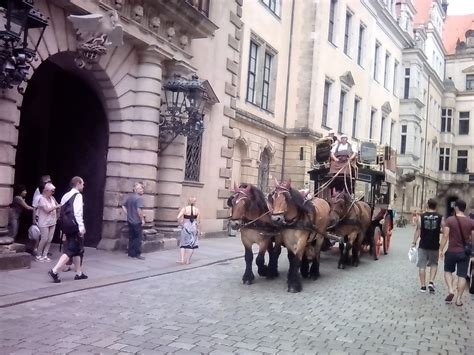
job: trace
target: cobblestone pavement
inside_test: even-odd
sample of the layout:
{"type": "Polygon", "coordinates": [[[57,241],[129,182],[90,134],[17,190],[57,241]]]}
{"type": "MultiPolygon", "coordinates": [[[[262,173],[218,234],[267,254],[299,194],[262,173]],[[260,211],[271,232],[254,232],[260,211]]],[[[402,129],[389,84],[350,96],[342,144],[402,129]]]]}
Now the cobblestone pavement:
{"type": "Polygon", "coordinates": [[[368,255],[363,256],[359,267],[337,270],[337,254],[324,254],[321,269],[322,277],[316,281],[305,281],[302,294],[290,294],[286,292],[285,277],[287,266],[286,256],[281,258],[281,275],[278,280],[270,281],[257,277],[254,285],[246,286],[241,283],[244,263],[242,259],[97,289],[81,291],[0,309],[0,354],[84,353],[195,354],[203,353],[272,354],[388,354],[407,353],[430,354],[473,354],[473,297],[468,293],[464,294],[464,307],[444,304],[445,290],[440,273],[437,278],[437,291],[435,296],[418,292],[417,269],[407,261],[407,252],[413,230],[409,228],[396,231],[391,253],[374,262],[368,255]]]}

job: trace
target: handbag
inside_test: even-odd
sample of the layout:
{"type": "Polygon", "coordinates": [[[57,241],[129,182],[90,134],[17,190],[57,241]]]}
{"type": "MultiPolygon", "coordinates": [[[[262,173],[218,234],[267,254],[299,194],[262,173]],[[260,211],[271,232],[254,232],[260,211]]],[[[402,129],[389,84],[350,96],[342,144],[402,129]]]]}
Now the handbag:
{"type": "Polygon", "coordinates": [[[464,248],[464,252],[467,256],[471,256],[472,250],[472,243],[470,242],[466,242],[462,228],[459,220],[457,216],[454,217],[456,218],[460,231],[460,232],[462,239],[464,248]]]}
{"type": "Polygon", "coordinates": [[[408,258],[410,262],[416,264],[418,259],[418,252],[417,248],[413,247],[411,247],[408,252],[408,258]]]}

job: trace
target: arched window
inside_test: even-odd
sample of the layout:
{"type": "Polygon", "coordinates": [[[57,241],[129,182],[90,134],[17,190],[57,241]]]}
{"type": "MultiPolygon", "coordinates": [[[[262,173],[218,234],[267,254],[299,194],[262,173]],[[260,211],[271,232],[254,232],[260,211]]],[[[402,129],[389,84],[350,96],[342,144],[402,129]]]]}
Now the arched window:
{"type": "Polygon", "coordinates": [[[268,151],[268,149],[263,149],[265,150],[261,153],[258,174],[258,187],[265,193],[269,192],[268,189],[269,178],[270,162],[270,155],[268,151]]]}

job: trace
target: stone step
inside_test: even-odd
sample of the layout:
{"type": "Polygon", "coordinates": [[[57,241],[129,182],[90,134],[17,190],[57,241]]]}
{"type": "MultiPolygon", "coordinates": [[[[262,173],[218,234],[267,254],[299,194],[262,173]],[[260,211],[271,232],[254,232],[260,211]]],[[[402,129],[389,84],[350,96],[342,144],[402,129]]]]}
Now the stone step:
{"type": "Polygon", "coordinates": [[[0,270],[11,270],[27,268],[31,268],[31,263],[32,257],[30,254],[23,252],[4,253],[0,254],[0,270]]]}

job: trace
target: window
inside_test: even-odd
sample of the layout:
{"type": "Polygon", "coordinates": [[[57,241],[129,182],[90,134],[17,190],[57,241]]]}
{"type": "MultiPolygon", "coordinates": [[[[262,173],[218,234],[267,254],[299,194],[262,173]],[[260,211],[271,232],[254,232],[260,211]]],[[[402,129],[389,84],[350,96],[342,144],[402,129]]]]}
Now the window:
{"type": "Polygon", "coordinates": [[[380,48],[380,43],[376,42],[375,46],[374,61],[374,68],[373,77],[377,82],[378,76],[378,60],[380,48]]]}
{"type": "Polygon", "coordinates": [[[393,135],[395,123],[392,120],[391,122],[390,129],[389,142],[389,146],[392,147],[393,135]]]}
{"type": "Polygon", "coordinates": [[[187,141],[186,150],[185,175],[185,180],[190,181],[199,181],[200,175],[201,149],[202,151],[202,133],[194,138],[188,137],[187,141]]]}
{"type": "Polygon", "coordinates": [[[398,94],[398,71],[399,65],[398,61],[395,60],[394,64],[393,79],[393,93],[396,97],[398,94]]]}
{"type": "Polygon", "coordinates": [[[389,79],[389,69],[390,53],[386,52],[385,58],[384,77],[384,86],[387,90],[388,89],[389,79]]]}
{"type": "Polygon", "coordinates": [[[351,30],[351,23],[352,15],[348,10],[346,13],[345,26],[344,45],[344,53],[347,55],[349,55],[349,50],[350,38],[349,38],[351,30]]]}
{"type": "Polygon", "coordinates": [[[371,112],[370,122],[369,133],[369,139],[372,139],[373,135],[373,127],[375,118],[376,110],[372,109],[371,112]]]}
{"type": "Polygon", "coordinates": [[[384,132],[385,128],[386,116],[382,116],[381,124],[380,137],[380,144],[384,143],[384,132]]]}
{"type": "Polygon", "coordinates": [[[270,76],[272,64],[272,61],[273,57],[267,52],[265,55],[264,66],[263,79],[262,94],[262,98],[261,107],[266,110],[270,109],[268,104],[269,102],[270,84],[270,76]]]}
{"type": "Polygon", "coordinates": [[[439,151],[439,171],[449,171],[450,157],[450,148],[440,148],[439,151]]]}
{"type": "Polygon", "coordinates": [[[323,104],[322,121],[322,125],[324,126],[328,126],[327,118],[328,119],[329,98],[331,86],[331,83],[327,81],[325,81],[324,91],[323,104]]]}
{"type": "Polygon", "coordinates": [[[465,173],[467,172],[468,152],[467,150],[458,150],[457,155],[457,173],[465,173]]]}
{"type": "Polygon", "coordinates": [[[365,35],[365,27],[362,23],[359,28],[359,37],[358,46],[357,63],[361,66],[362,66],[363,58],[363,51],[365,35]]]}
{"type": "Polygon", "coordinates": [[[409,97],[410,79],[410,68],[405,68],[404,85],[404,94],[403,98],[406,99],[410,98],[409,97]]]}
{"type": "Polygon", "coordinates": [[[442,109],[441,112],[441,124],[440,131],[443,132],[451,132],[452,116],[453,109],[442,109]]]}
{"type": "Polygon", "coordinates": [[[359,104],[360,100],[356,97],[354,100],[354,109],[353,113],[352,132],[352,137],[355,138],[356,138],[356,134],[357,120],[359,104]]]}
{"type": "Polygon", "coordinates": [[[334,43],[334,34],[335,18],[335,14],[337,2],[337,0],[331,0],[330,5],[329,20],[328,39],[331,43],[334,43]]]}
{"type": "Polygon", "coordinates": [[[468,135],[469,133],[469,121],[470,113],[468,112],[459,112],[459,135],[468,135]]]}
{"type": "Polygon", "coordinates": [[[466,75],[466,90],[470,91],[473,90],[474,90],[474,75],[472,74],[468,75],[466,75]]]}
{"type": "Polygon", "coordinates": [[[276,15],[279,16],[280,14],[280,0],[260,0],[268,9],[276,15]]]}
{"type": "Polygon", "coordinates": [[[343,91],[341,91],[340,96],[339,110],[338,125],[338,133],[342,133],[343,124],[344,112],[345,99],[346,93],[343,91]]]}
{"type": "Polygon", "coordinates": [[[401,128],[401,141],[400,154],[405,154],[406,152],[407,134],[407,125],[402,125],[401,128]]]}
{"type": "Polygon", "coordinates": [[[256,89],[256,80],[257,64],[258,46],[255,42],[251,41],[250,44],[249,63],[248,72],[247,91],[247,95],[246,99],[248,102],[255,103],[255,99],[256,97],[255,93],[256,89]]]}

